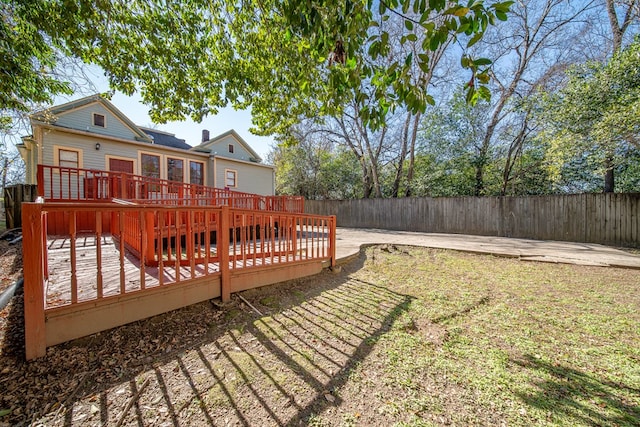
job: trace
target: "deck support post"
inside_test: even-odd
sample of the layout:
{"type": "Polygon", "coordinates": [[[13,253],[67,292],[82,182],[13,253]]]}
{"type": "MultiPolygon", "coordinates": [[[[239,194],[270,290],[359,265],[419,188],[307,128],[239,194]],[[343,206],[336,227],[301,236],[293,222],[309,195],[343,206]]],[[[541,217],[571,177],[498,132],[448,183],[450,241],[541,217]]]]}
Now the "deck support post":
{"type": "Polygon", "coordinates": [[[218,234],[218,238],[216,243],[219,256],[219,263],[221,275],[221,296],[222,302],[228,302],[231,298],[231,286],[229,266],[230,225],[230,208],[227,206],[222,206],[220,216],[220,228],[218,234]]]}
{"type": "Polygon", "coordinates": [[[42,204],[38,203],[24,203],[22,207],[24,282],[24,308],[25,330],[25,356],[28,361],[46,355],[46,344],[44,302],[44,280],[43,261],[44,257],[42,204]]]}

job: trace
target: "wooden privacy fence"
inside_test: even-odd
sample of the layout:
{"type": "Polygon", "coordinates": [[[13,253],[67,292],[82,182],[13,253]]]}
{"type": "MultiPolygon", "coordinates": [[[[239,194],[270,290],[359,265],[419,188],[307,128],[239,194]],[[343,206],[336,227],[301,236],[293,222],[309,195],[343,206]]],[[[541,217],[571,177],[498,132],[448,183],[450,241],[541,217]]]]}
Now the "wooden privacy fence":
{"type": "Polygon", "coordinates": [[[614,194],[616,193],[543,196],[503,197],[408,198],[390,199],[368,199],[329,201],[305,201],[305,212],[321,215],[336,215],[338,227],[374,228],[423,232],[468,234],[580,242],[632,247],[640,247],[640,193],[614,194]]]}
{"type": "Polygon", "coordinates": [[[27,359],[43,356],[49,346],[216,297],[228,300],[231,293],[318,273],[323,267],[335,264],[335,217],[241,209],[219,206],[140,204],[128,203],[23,203],[24,298],[25,302],[25,342],[27,359]],[[67,235],[55,238],[47,234],[47,215],[57,215],[64,219],[67,235]],[[91,217],[95,232],[79,233],[77,225],[82,215],[91,217]],[[110,218],[108,229],[103,227],[106,217],[110,218]]]}
{"type": "Polygon", "coordinates": [[[4,189],[4,209],[6,220],[6,225],[7,229],[20,228],[22,223],[21,208],[22,202],[30,202],[35,200],[37,191],[37,187],[34,185],[16,184],[18,185],[9,186],[4,189]]]}

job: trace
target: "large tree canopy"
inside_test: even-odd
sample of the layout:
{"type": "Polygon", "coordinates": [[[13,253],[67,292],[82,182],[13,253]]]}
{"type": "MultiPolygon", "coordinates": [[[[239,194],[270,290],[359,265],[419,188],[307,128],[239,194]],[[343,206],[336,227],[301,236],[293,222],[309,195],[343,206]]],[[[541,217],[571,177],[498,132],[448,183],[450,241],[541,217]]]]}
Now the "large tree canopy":
{"type": "MultiPolygon", "coordinates": [[[[31,103],[45,102],[50,101],[53,95],[71,92],[70,86],[65,82],[58,79],[52,72],[56,61],[55,52],[45,35],[22,13],[26,6],[4,1],[0,5],[0,111],[13,110],[26,111],[31,103]]],[[[8,124],[6,115],[2,113],[1,117],[3,126],[8,124]]]]}
{"type": "Polygon", "coordinates": [[[608,164],[625,165],[640,148],[640,38],[636,38],[635,42],[624,49],[615,53],[607,63],[590,62],[570,70],[568,84],[562,90],[543,99],[543,120],[545,124],[545,131],[541,135],[551,146],[549,158],[553,173],[559,173],[561,164],[576,155],[586,156],[606,166],[608,164]]]}
{"type": "Polygon", "coordinates": [[[367,81],[372,90],[358,93],[360,112],[369,126],[376,127],[383,123],[387,113],[400,106],[416,111],[424,110],[431,101],[424,84],[411,78],[410,69],[428,67],[430,54],[453,35],[458,36],[462,67],[469,69],[468,96],[470,101],[488,96],[486,67],[490,60],[468,57],[465,49],[480,39],[488,26],[505,19],[511,1],[485,3],[480,0],[457,2],[442,0],[401,0],[373,1],[315,0],[307,1],[249,0],[238,2],[215,0],[196,0],[168,2],[164,0],[96,0],[91,2],[63,0],[2,0],[2,88],[0,109],[23,108],[32,100],[42,101],[69,88],[50,74],[55,67],[54,49],[61,49],[68,54],[103,68],[112,88],[128,94],[138,91],[155,121],[181,120],[188,115],[197,121],[229,103],[237,107],[252,106],[258,130],[264,133],[282,133],[302,115],[308,116],[339,113],[347,93],[367,81]],[[404,27],[401,43],[413,45],[405,56],[383,63],[375,60],[385,56],[391,47],[385,22],[391,17],[403,19],[404,27]]]}

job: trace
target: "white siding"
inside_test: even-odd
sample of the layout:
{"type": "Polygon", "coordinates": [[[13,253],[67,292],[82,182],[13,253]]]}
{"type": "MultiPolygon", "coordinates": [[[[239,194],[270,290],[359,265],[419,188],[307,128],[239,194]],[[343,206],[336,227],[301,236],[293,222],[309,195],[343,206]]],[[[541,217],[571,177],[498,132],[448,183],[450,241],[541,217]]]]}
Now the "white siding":
{"type": "Polygon", "coordinates": [[[210,149],[212,154],[221,156],[245,161],[249,161],[253,157],[233,135],[228,135],[220,140],[213,144],[210,149]],[[232,153],[229,152],[229,146],[230,144],[234,146],[234,152],[232,153]]]}
{"type": "Polygon", "coordinates": [[[55,123],[56,125],[84,131],[126,139],[135,140],[137,134],[116,116],[107,109],[99,102],[95,102],[59,115],[55,123]],[[106,128],[93,126],[93,113],[103,114],[106,119],[106,128]]]}
{"type": "Polygon", "coordinates": [[[216,186],[219,188],[225,188],[225,172],[227,169],[237,171],[237,187],[229,189],[238,191],[263,195],[274,195],[273,172],[273,168],[241,162],[216,158],[215,163],[216,186]]]}
{"type": "Polygon", "coordinates": [[[188,181],[188,161],[193,160],[204,163],[206,177],[209,166],[208,156],[198,155],[185,151],[165,150],[155,145],[142,143],[136,144],[114,141],[95,136],[88,136],[72,134],[65,132],[53,130],[45,130],[44,134],[43,155],[43,164],[50,165],[56,164],[54,147],[65,148],[82,151],[82,157],[81,162],[82,168],[104,170],[108,169],[108,157],[130,160],[134,160],[134,174],[140,174],[139,153],[143,152],[161,156],[161,178],[166,178],[166,157],[185,159],[185,181],[188,181]],[[100,150],[95,149],[96,143],[100,143],[100,150]]]}

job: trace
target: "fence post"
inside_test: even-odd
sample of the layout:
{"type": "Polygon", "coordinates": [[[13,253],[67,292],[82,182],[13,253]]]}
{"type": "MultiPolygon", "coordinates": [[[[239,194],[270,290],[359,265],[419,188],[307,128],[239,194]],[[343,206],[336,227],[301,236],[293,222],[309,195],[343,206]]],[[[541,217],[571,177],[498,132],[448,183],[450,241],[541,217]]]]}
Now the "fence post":
{"type": "Polygon", "coordinates": [[[230,208],[227,206],[222,206],[220,214],[220,228],[217,241],[217,248],[219,256],[219,263],[221,275],[221,298],[223,302],[229,302],[231,297],[230,284],[229,255],[230,233],[230,208]]]}
{"type": "Polygon", "coordinates": [[[44,253],[42,219],[42,203],[25,203],[23,207],[23,228],[24,299],[25,341],[25,358],[29,360],[46,355],[46,339],[44,305],[44,282],[43,261],[44,253]]]}

